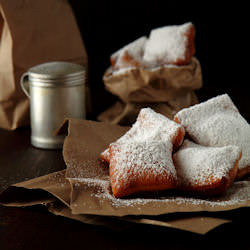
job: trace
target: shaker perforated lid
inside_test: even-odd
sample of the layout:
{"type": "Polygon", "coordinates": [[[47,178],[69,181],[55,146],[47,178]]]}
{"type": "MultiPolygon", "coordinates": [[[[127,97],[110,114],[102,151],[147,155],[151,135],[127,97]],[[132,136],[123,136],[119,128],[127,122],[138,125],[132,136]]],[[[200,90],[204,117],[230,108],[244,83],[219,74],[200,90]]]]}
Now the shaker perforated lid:
{"type": "Polygon", "coordinates": [[[29,69],[28,73],[29,75],[30,80],[33,81],[42,83],[47,84],[56,84],[58,83],[63,84],[67,84],[71,85],[75,82],[85,78],[86,74],[86,70],[85,67],[81,66],[82,65],[66,62],[54,61],[56,62],[50,62],[37,65],[29,69]]]}

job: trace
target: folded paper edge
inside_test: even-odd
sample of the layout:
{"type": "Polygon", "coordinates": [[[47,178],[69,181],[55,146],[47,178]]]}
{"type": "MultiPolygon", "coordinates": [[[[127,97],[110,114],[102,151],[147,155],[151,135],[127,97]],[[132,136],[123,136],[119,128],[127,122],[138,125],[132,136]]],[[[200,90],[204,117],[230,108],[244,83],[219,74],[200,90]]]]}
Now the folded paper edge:
{"type": "Polygon", "coordinates": [[[34,189],[13,185],[12,185],[4,189],[0,194],[0,205],[1,205],[9,207],[23,207],[37,205],[47,205],[47,204],[56,200],[57,200],[57,197],[56,197],[51,193],[43,189],[38,189],[40,188],[34,189]],[[44,197],[38,197],[35,199],[28,201],[20,201],[11,197],[10,198],[10,194],[17,191],[18,192],[29,192],[30,190],[37,191],[35,190],[39,190],[44,194],[44,197]],[[45,195],[46,193],[47,195],[46,197],[45,195]]]}
{"type": "Polygon", "coordinates": [[[67,118],[59,125],[59,126],[55,133],[55,135],[66,135],[68,134],[69,120],[71,119],[67,118]]]}
{"type": "Polygon", "coordinates": [[[145,218],[138,218],[140,219],[134,218],[126,218],[126,220],[132,222],[142,224],[146,224],[163,227],[167,227],[185,231],[194,233],[202,235],[204,235],[210,231],[226,223],[230,223],[233,221],[229,220],[220,218],[208,217],[201,216],[199,217],[192,217],[184,218],[177,220],[171,220],[168,222],[157,220],[145,218]],[[197,228],[193,227],[194,221],[192,220],[199,220],[203,221],[203,228],[197,228]],[[180,226],[180,222],[182,223],[180,226]]]}

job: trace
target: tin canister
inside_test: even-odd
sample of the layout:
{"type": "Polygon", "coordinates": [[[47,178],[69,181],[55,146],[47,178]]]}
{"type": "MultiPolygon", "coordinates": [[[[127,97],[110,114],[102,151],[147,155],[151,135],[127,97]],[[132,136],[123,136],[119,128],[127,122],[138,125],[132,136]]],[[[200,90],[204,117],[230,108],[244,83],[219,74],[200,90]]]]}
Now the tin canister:
{"type": "Polygon", "coordinates": [[[62,148],[64,137],[63,135],[55,135],[55,132],[65,119],[70,117],[85,119],[85,87],[86,69],[81,65],[65,62],[50,62],[35,66],[29,69],[28,72],[24,73],[21,78],[21,86],[26,95],[30,98],[31,139],[31,143],[34,147],[49,149],[55,149],[62,148]]]}

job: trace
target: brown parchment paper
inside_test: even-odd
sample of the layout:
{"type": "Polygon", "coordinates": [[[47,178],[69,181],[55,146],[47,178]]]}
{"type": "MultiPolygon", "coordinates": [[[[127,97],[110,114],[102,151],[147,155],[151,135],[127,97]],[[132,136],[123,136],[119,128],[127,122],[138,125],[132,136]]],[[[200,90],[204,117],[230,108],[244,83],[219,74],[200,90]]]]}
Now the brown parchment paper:
{"type": "Polygon", "coordinates": [[[224,211],[249,206],[250,202],[250,180],[236,182],[228,191],[225,195],[208,199],[191,197],[187,197],[174,191],[165,193],[154,193],[153,195],[134,197],[123,199],[115,199],[111,192],[108,174],[108,166],[103,163],[99,160],[99,153],[106,148],[108,144],[123,134],[128,128],[106,123],[73,119],[69,119],[58,133],[63,132],[68,125],[68,135],[65,140],[63,152],[64,158],[67,166],[66,170],[53,173],[10,186],[0,194],[0,204],[8,206],[24,206],[40,204],[46,205],[51,213],[62,216],[81,221],[85,223],[100,225],[109,225],[114,228],[122,228],[127,226],[124,221],[143,224],[149,224],[157,226],[176,228],[202,234],[224,223],[230,222],[230,219],[221,218],[213,213],[206,214],[198,213],[204,211],[224,211]],[[122,221],[122,225],[117,221],[122,221]]]}
{"type": "MultiPolygon", "coordinates": [[[[29,124],[29,101],[21,89],[20,84],[20,76],[31,67],[44,62],[53,61],[67,61],[77,63],[87,67],[88,61],[85,47],[72,10],[70,5],[67,1],[49,0],[34,0],[18,1],[0,0],[0,33],[1,37],[0,50],[0,127],[11,130],[21,126],[29,124]]],[[[87,109],[89,105],[88,97],[91,96],[87,94],[87,109]]],[[[86,92],[90,91],[87,85],[86,92]]]]}
{"type": "Polygon", "coordinates": [[[70,207],[71,186],[67,178],[65,178],[65,170],[53,173],[26,181],[12,185],[0,194],[0,204],[7,206],[12,206],[21,207],[37,205],[45,205],[51,213],[72,219],[80,221],[87,224],[101,225],[107,227],[117,230],[123,230],[132,225],[130,223],[147,224],[164,227],[169,227],[188,231],[196,233],[203,234],[220,225],[226,223],[231,222],[231,220],[220,218],[215,218],[197,214],[198,215],[182,214],[182,216],[176,217],[169,216],[168,218],[161,218],[159,215],[152,218],[129,216],[122,217],[106,216],[83,214],[72,214],[70,207]]]}
{"type": "Polygon", "coordinates": [[[119,199],[114,198],[111,191],[108,170],[108,166],[99,159],[100,153],[112,142],[122,135],[127,128],[122,127],[106,123],[69,119],[68,135],[65,140],[63,151],[64,159],[67,166],[66,177],[72,185],[70,206],[73,214],[93,214],[115,216],[138,215],[157,215],[176,212],[220,211],[228,210],[250,206],[250,180],[235,182],[229,190],[222,196],[208,198],[188,197],[175,191],[160,193],[155,193],[149,196],[119,199]]]}
{"type": "Polygon", "coordinates": [[[69,181],[65,177],[65,170],[63,170],[39,177],[26,181],[12,185],[5,190],[0,194],[0,204],[7,206],[23,207],[27,206],[40,205],[45,205],[52,214],[63,216],[72,219],[80,221],[88,224],[101,225],[112,228],[117,230],[121,230],[125,229],[128,225],[125,220],[116,220],[116,218],[99,216],[97,215],[75,215],[71,213],[70,205],[70,201],[71,187],[69,181]]]}
{"type": "Polygon", "coordinates": [[[174,114],[183,108],[196,104],[198,101],[194,91],[202,87],[202,76],[200,63],[194,56],[188,64],[183,66],[167,65],[150,69],[146,68],[134,68],[123,70],[113,72],[111,68],[107,69],[103,77],[104,84],[106,89],[113,94],[119,97],[120,100],[115,104],[98,116],[98,120],[105,121],[115,124],[125,125],[132,124],[135,120],[139,112],[142,107],[150,107],[170,118],[173,118],[174,114]]]}

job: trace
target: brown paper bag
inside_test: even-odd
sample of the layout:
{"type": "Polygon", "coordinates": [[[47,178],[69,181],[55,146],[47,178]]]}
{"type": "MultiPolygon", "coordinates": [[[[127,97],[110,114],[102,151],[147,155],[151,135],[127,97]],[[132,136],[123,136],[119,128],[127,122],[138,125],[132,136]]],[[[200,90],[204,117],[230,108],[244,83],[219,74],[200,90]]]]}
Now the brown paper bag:
{"type": "Polygon", "coordinates": [[[135,120],[141,108],[146,107],[151,107],[156,111],[172,119],[175,114],[181,109],[198,103],[194,90],[201,88],[202,84],[202,76],[200,63],[194,56],[189,64],[181,66],[168,65],[151,69],[139,68],[133,68],[126,70],[122,70],[114,73],[111,68],[106,71],[103,78],[106,89],[113,94],[118,96],[120,100],[110,108],[99,115],[97,120],[113,123],[111,124],[131,125],[135,120]]]}
{"type": "Polygon", "coordinates": [[[175,93],[175,98],[168,101],[168,103],[161,102],[151,103],[132,103],[134,102],[124,103],[119,101],[98,116],[98,120],[105,122],[108,122],[112,124],[117,124],[125,126],[130,125],[134,123],[141,109],[146,107],[150,107],[155,111],[162,114],[171,119],[172,119],[176,112],[183,108],[191,106],[198,103],[197,97],[193,91],[181,90],[180,89],[179,93],[175,93]]]}
{"type": "Polygon", "coordinates": [[[77,63],[87,67],[87,54],[71,8],[68,2],[65,0],[60,1],[56,0],[36,0],[18,1],[0,0],[0,33],[1,37],[0,50],[0,127],[7,129],[15,129],[16,127],[29,124],[29,101],[22,91],[19,82],[21,75],[31,67],[38,64],[50,61],[67,61],[77,63]]]}

